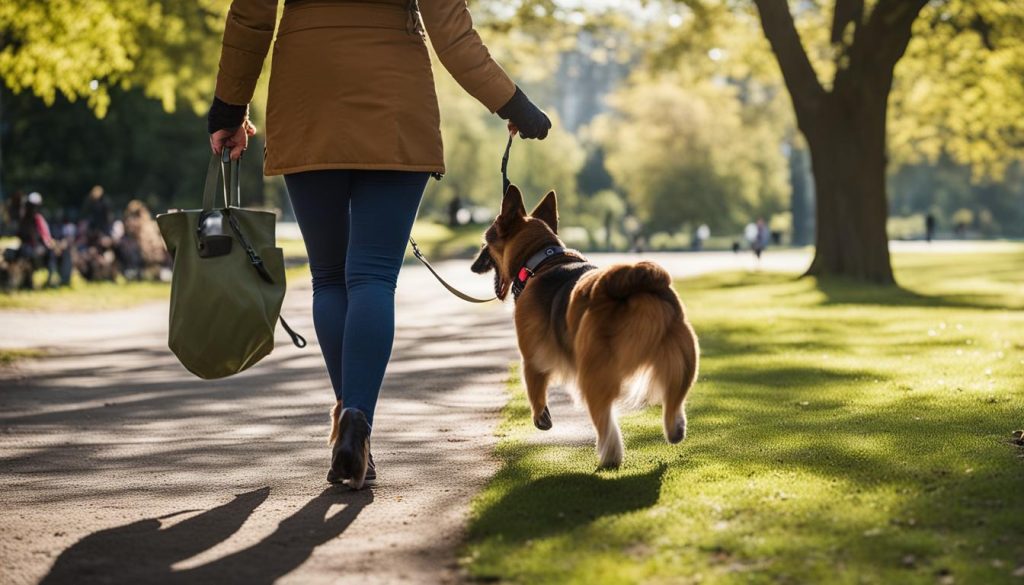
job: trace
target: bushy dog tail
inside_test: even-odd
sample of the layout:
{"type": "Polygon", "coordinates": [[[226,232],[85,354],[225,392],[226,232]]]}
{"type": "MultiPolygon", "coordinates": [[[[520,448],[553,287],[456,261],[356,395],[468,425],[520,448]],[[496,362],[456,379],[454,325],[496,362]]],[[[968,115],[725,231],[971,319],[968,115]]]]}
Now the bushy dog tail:
{"type": "Polygon", "coordinates": [[[609,300],[618,301],[625,301],[634,295],[646,293],[660,297],[667,301],[674,306],[678,306],[678,300],[671,288],[672,277],[664,268],[652,262],[642,261],[635,264],[623,264],[609,267],[601,279],[600,284],[596,287],[595,294],[606,296],[609,300]]]}

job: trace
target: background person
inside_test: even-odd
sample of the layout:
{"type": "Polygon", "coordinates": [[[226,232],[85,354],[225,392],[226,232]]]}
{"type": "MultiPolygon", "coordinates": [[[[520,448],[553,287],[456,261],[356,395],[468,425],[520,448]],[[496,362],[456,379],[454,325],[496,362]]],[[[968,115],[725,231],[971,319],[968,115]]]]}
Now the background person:
{"type": "Polygon", "coordinates": [[[111,227],[111,213],[108,201],[105,196],[105,192],[102,186],[96,185],[91,190],[82,206],[81,215],[82,229],[88,240],[93,241],[97,240],[104,236],[109,236],[111,227]]]}
{"type": "MultiPolygon", "coordinates": [[[[490,55],[473,26],[465,0],[428,0],[418,12],[415,1],[318,2],[286,0],[275,43],[268,99],[264,173],[283,176],[305,243],[312,273],[314,325],[337,401],[332,412],[332,456],[328,482],[348,481],[355,490],[377,475],[368,449],[374,411],[394,338],[394,290],[409,236],[427,180],[445,172],[438,107],[423,25],[442,64],[462,87],[493,112],[510,121],[509,128],[525,138],[545,138],[551,125],[548,117],[529,100],[490,55]]],[[[246,116],[262,64],[274,37],[277,0],[233,0],[227,19],[215,95],[209,116],[210,143],[215,154],[230,148],[232,160],[240,157],[255,129],[246,116]]]]}
{"type": "Polygon", "coordinates": [[[43,199],[40,193],[32,192],[27,196],[17,231],[17,235],[20,240],[19,255],[22,259],[27,261],[27,269],[22,276],[20,288],[27,289],[34,289],[33,272],[39,268],[46,267],[48,271],[46,281],[47,286],[56,270],[54,249],[55,244],[50,231],[48,223],[41,211],[43,199]]]}
{"type": "Polygon", "coordinates": [[[167,252],[160,235],[159,229],[148,208],[141,200],[131,200],[126,207],[123,216],[124,235],[120,239],[117,245],[117,253],[124,276],[129,280],[159,280],[161,271],[168,263],[167,252]]]}

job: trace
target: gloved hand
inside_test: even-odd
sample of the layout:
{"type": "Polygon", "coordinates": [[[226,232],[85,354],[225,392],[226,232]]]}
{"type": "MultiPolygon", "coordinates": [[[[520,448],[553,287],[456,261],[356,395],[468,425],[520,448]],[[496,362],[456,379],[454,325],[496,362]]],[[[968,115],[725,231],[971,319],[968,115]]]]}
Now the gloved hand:
{"type": "Polygon", "coordinates": [[[530,100],[517,85],[514,95],[504,106],[497,110],[497,114],[503,119],[509,120],[509,130],[517,130],[523,138],[531,138],[544,139],[552,125],[550,120],[546,114],[534,104],[530,100]]]}
{"type": "Polygon", "coordinates": [[[237,160],[248,145],[248,139],[256,134],[256,127],[248,120],[248,106],[227,104],[215,96],[208,115],[208,128],[210,135],[210,142],[212,153],[220,155],[223,148],[228,148],[231,152],[231,160],[237,160]]]}
{"type": "Polygon", "coordinates": [[[235,105],[226,103],[215,96],[208,114],[208,133],[213,134],[218,131],[227,129],[234,130],[240,126],[248,114],[248,105],[235,105]]]}

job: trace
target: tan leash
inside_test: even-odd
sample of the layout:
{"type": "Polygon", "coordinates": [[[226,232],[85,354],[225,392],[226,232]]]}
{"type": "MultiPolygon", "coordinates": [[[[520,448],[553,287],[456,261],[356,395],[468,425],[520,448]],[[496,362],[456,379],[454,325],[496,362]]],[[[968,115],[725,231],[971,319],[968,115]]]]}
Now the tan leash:
{"type": "MultiPolygon", "coordinates": [[[[468,302],[477,303],[483,303],[490,302],[497,299],[496,295],[490,298],[484,299],[477,298],[464,293],[445,281],[431,265],[422,252],[413,238],[410,236],[409,241],[412,247],[414,255],[417,259],[421,261],[431,274],[450,292],[457,297],[468,302]]],[[[507,144],[503,155],[501,164],[502,184],[502,195],[507,192],[510,184],[507,174],[507,167],[511,148],[515,134],[516,133],[510,132],[507,144]]]]}

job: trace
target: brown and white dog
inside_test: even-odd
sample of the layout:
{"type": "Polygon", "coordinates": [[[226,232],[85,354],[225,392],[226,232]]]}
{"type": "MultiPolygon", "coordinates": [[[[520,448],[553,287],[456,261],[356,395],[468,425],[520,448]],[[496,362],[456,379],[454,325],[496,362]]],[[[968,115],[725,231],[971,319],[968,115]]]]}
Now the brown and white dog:
{"type": "Polygon", "coordinates": [[[686,431],[684,400],[698,373],[699,343],[665,269],[646,261],[597,269],[576,251],[566,249],[558,236],[556,192],[549,192],[528,216],[521,193],[513,184],[504,195],[500,214],[485,233],[485,244],[471,267],[476,274],[495,270],[495,294],[503,301],[511,289],[515,298],[514,322],[523,363],[523,374],[536,428],[547,431],[552,425],[547,402],[547,386],[552,379],[575,380],[597,432],[597,449],[601,467],[617,467],[622,463],[624,447],[613,409],[629,379],[650,380],[633,401],[653,402],[659,398],[663,406],[665,436],[671,444],[683,441],[686,431]]]}

